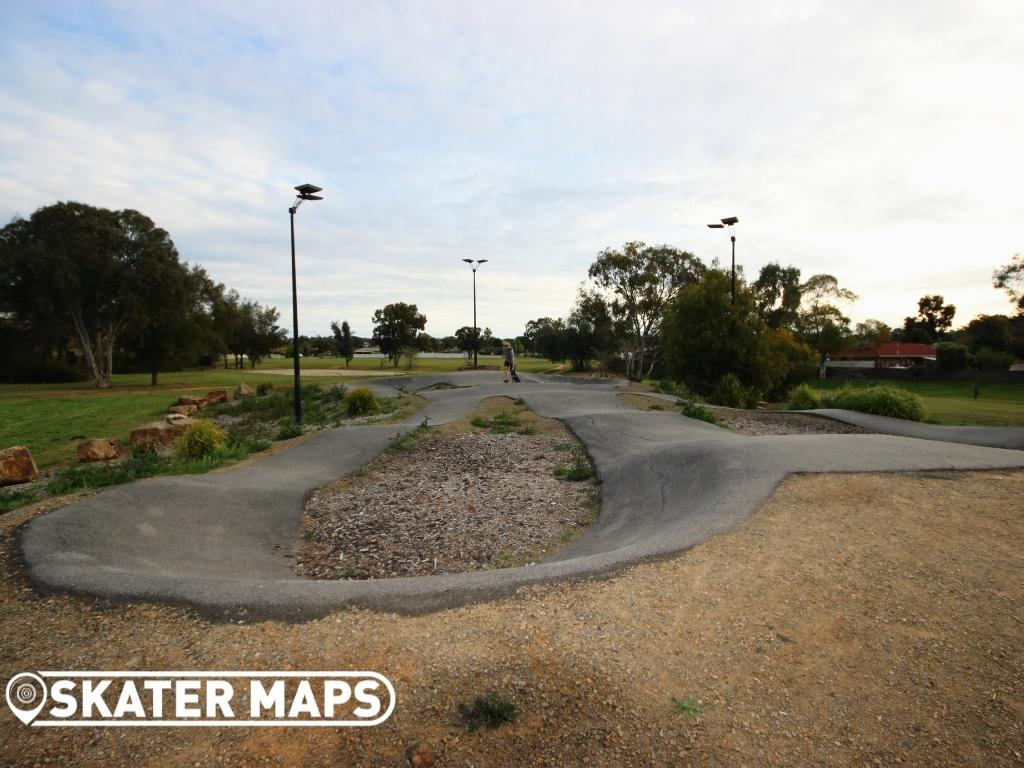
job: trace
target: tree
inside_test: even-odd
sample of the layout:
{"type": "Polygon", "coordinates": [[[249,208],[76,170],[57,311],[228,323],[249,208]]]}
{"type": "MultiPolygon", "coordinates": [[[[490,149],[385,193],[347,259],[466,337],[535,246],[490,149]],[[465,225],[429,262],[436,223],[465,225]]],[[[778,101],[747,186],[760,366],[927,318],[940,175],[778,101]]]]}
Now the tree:
{"type": "Polygon", "coordinates": [[[848,326],[850,321],[836,305],[830,302],[851,303],[857,300],[857,295],[850,290],[840,287],[836,278],[827,274],[820,274],[810,277],[801,287],[801,307],[797,322],[800,339],[818,351],[821,366],[829,355],[839,352],[848,344],[850,334],[848,326]]]}
{"type": "Polygon", "coordinates": [[[560,347],[571,363],[574,370],[581,371],[586,369],[589,360],[597,359],[602,362],[603,367],[607,367],[607,354],[614,348],[613,323],[609,305],[600,294],[581,290],[576,303],[562,329],[563,339],[560,347]]]}
{"type": "Polygon", "coordinates": [[[876,349],[882,345],[892,340],[892,329],[885,323],[881,321],[873,319],[869,319],[856,325],[854,332],[855,336],[864,344],[876,349]]]}
{"type": "Polygon", "coordinates": [[[156,227],[151,220],[134,210],[112,211],[74,202],[62,202],[38,209],[29,219],[15,219],[0,232],[0,272],[6,276],[0,285],[4,304],[10,306],[15,315],[31,325],[58,325],[75,339],[97,388],[110,386],[115,349],[127,329],[143,328],[133,339],[144,346],[147,357],[157,360],[179,340],[175,326],[181,318],[172,300],[147,289],[152,277],[175,295],[189,279],[167,232],[156,227]]]}
{"type": "Polygon", "coordinates": [[[242,321],[236,349],[248,357],[251,369],[275,348],[285,343],[287,339],[287,333],[278,326],[279,312],[275,307],[269,306],[265,307],[254,301],[244,300],[240,307],[242,321]]]}
{"type": "Polygon", "coordinates": [[[993,274],[993,287],[1005,290],[1011,301],[1015,303],[1018,315],[1024,316],[1024,254],[1016,253],[1007,264],[996,269],[993,274]]]}
{"type": "Polygon", "coordinates": [[[347,320],[344,320],[339,328],[337,321],[331,322],[331,327],[335,340],[339,356],[344,359],[348,368],[354,355],[354,347],[352,334],[347,320]]]}
{"type": "Polygon", "coordinates": [[[971,351],[976,353],[985,348],[1005,353],[1010,347],[1012,338],[1011,327],[1011,319],[1005,315],[979,315],[970,322],[962,331],[971,351]]]}
{"type": "Polygon", "coordinates": [[[419,313],[416,305],[400,302],[387,305],[381,309],[377,309],[371,319],[374,324],[373,339],[392,362],[394,367],[397,367],[402,355],[403,348],[413,346],[417,333],[425,328],[426,316],[419,313]]]}
{"type": "Polygon", "coordinates": [[[599,287],[612,293],[613,298],[609,305],[613,320],[618,321],[622,335],[621,343],[626,355],[628,377],[639,379],[652,370],[660,352],[661,325],[665,310],[683,288],[694,284],[706,271],[704,264],[693,254],[665,245],[649,246],[642,242],[634,241],[625,243],[622,250],[604,249],[589,268],[588,275],[599,287]]]}
{"type": "Polygon", "coordinates": [[[528,342],[531,355],[543,357],[554,363],[560,362],[566,359],[567,353],[565,342],[565,324],[563,320],[546,317],[527,322],[524,335],[528,342]]]}
{"type": "Polygon", "coordinates": [[[953,305],[945,305],[942,295],[925,295],[918,302],[918,315],[914,317],[906,317],[904,323],[904,331],[909,334],[916,328],[920,329],[926,333],[928,337],[927,343],[932,343],[941,339],[951,326],[957,308],[953,305]]]}
{"type": "Polygon", "coordinates": [[[792,266],[783,267],[775,261],[764,265],[761,269],[758,278],[751,287],[755,295],[757,313],[771,328],[794,327],[798,317],[802,295],[802,287],[800,281],[800,269],[792,266]]]}

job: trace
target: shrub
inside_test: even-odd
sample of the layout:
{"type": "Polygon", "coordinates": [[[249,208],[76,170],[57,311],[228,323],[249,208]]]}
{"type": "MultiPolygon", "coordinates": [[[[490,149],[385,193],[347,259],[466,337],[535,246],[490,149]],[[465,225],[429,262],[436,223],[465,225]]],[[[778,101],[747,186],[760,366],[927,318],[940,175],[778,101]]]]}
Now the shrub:
{"type": "Polygon", "coordinates": [[[686,417],[697,419],[716,425],[720,423],[713,413],[702,404],[691,398],[686,398],[677,400],[677,404],[681,409],[681,413],[686,417]]]}
{"type": "Polygon", "coordinates": [[[371,390],[363,385],[352,389],[345,393],[344,397],[346,412],[349,417],[354,417],[366,415],[380,410],[380,406],[371,390]]]}
{"type": "Polygon", "coordinates": [[[879,385],[861,388],[845,387],[822,398],[822,404],[826,407],[845,409],[866,413],[915,421],[925,420],[926,413],[922,403],[916,395],[902,388],[890,385],[879,385]]]}
{"type": "Polygon", "coordinates": [[[747,408],[754,404],[757,399],[753,391],[743,386],[738,377],[732,373],[726,373],[721,378],[708,399],[711,403],[721,406],[736,408],[747,408]]]}
{"type": "Polygon", "coordinates": [[[997,370],[1006,371],[1013,365],[1014,361],[1013,355],[1007,352],[995,350],[988,347],[983,347],[976,352],[973,357],[973,367],[984,370],[997,370]]]}
{"type": "Polygon", "coordinates": [[[461,703],[458,708],[460,716],[470,732],[474,731],[483,726],[493,730],[505,723],[514,721],[518,714],[515,706],[496,691],[492,690],[484,697],[477,697],[471,706],[461,703]]]}
{"type": "Polygon", "coordinates": [[[257,396],[264,396],[273,393],[274,389],[274,383],[269,381],[257,383],[256,390],[257,396]]]}
{"type": "Polygon", "coordinates": [[[207,421],[199,421],[188,426],[177,442],[177,451],[180,456],[191,458],[205,457],[215,453],[223,448],[227,443],[227,434],[215,425],[207,421]]]}
{"type": "Polygon", "coordinates": [[[804,383],[794,388],[789,395],[788,410],[811,410],[821,408],[822,400],[819,394],[808,384],[804,383]]]}
{"type": "Polygon", "coordinates": [[[584,452],[576,448],[573,452],[568,465],[557,467],[554,471],[554,475],[559,478],[575,482],[579,482],[587,480],[594,476],[593,469],[587,456],[584,452]]]}
{"type": "Polygon", "coordinates": [[[285,440],[300,436],[305,433],[301,424],[287,423],[281,427],[281,428],[274,438],[275,441],[285,440]]]}
{"type": "Polygon", "coordinates": [[[970,359],[968,348],[963,345],[952,343],[941,343],[936,346],[936,366],[941,370],[946,370],[953,371],[966,369],[969,365],[970,359]]]}

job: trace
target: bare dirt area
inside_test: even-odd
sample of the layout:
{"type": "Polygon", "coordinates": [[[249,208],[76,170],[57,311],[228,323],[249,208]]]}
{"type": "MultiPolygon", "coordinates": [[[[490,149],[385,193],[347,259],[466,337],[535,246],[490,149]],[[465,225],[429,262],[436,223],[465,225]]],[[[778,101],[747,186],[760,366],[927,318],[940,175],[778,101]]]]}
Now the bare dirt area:
{"type": "MultiPolygon", "coordinates": [[[[781,411],[765,411],[736,409],[706,404],[704,408],[711,412],[720,423],[741,434],[757,436],[762,435],[818,434],[866,434],[868,430],[819,416],[781,411]]],[[[633,406],[643,410],[658,410],[679,413],[682,409],[671,402],[632,393],[625,393],[620,396],[633,406]]]]}
{"type": "Polygon", "coordinates": [[[1024,764],[1024,508],[1024,472],[1001,472],[796,476],[786,481],[767,504],[737,528],[672,559],[636,566],[608,580],[523,589],[511,598],[413,618],[351,609],[303,623],[209,624],[181,608],[141,605],[103,606],[69,596],[38,597],[26,584],[14,553],[13,526],[29,513],[1,519],[4,577],[0,587],[0,655],[5,675],[36,669],[228,669],[377,670],[392,679],[399,695],[395,714],[381,727],[345,729],[56,729],[24,727],[5,707],[0,715],[0,763],[7,765],[209,765],[394,766],[409,741],[428,742],[439,766],[1019,766],[1024,764]],[[520,714],[510,725],[468,733],[458,722],[458,706],[494,689],[511,699],[520,714]]]}
{"type": "Polygon", "coordinates": [[[594,518],[598,507],[595,484],[561,479],[553,473],[573,461],[586,461],[581,444],[559,422],[539,417],[507,397],[489,398],[471,417],[437,430],[419,431],[354,476],[316,491],[307,503],[293,571],[308,578],[359,579],[451,573],[529,563],[570,541],[594,518]]]}

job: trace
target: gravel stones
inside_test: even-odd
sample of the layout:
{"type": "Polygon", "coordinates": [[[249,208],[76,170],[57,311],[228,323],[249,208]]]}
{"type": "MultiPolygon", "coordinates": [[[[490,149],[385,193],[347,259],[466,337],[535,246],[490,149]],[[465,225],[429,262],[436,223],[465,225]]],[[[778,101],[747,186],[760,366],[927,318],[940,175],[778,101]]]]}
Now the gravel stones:
{"type": "Polygon", "coordinates": [[[407,452],[391,452],[378,459],[371,470],[317,491],[309,500],[294,569],[297,574],[318,579],[363,579],[464,572],[502,565],[522,564],[546,555],[560,539],[567,540],[593,517],[593,484],[562,481],[552,475],[555,468],[569,461],[566,438],[542,434],[533,435],[456,432],[426,435],[407,452]]]}

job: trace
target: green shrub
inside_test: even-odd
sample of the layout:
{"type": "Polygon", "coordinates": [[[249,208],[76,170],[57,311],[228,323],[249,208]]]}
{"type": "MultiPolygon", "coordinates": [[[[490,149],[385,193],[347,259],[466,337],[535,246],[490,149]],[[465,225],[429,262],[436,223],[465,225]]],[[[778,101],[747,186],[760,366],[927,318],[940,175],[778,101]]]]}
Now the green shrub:
{"type": "Polygon", "coordinates": [[[937,344],[936,349],[936,365],[938,369],[943,370],[954,371],[966,369],[972,360],[967,346],[953,343],[945,342],[937,344]]]}
{"type": "Polygon", "coordinates": [[[270,381],[268,381],[257,383],[256,390],[256,394],[259,396],[264,396],[273,393],[275,384],[270,381]]]}
{"type": "Polygon", "coordinates": [[[491,420],[485,417],[479,416],[474,417],[471,421],[472,426],[484,429],[489,429],[492,434],[504,434],[512,432],[521,425],[521,421],[517,415],[511,412],[504,411],[497,414],[491,420]]]}
{"type": "Polygon", "coordinates": [[[716,425],[720,423],[713,413],[702,404],[691,398],[677,400],[677,404],[681,409],[681,413],[686,417],[697,419],[716,425]]]}
{"type": "Polygon", "coordinates": [[[973,356],[973,367],[984,370],[992,370],[1007,371],[1014,364],[1014,356],[1008,352],[996,350],[989,347],[984,347],[976,351],[973,356]]]}
{"type": "Polygon", "coordinates": [[[825,407],[836,408],[915,421],[922,421],[927,417],[922,403],[916,395],[902,388],[890,385],[878,385],[869,387],[855,388],[848,386],[824,396],[821,403],[825,407]]]}
{"type": "Polygon", "coordinates": [[[790,393],[788,405],[788,410],[811,410],[821,408],[822,402],[821,396],[808,384],[804,383],[794,388],[790,393]]]}
{"type": "Polygon", "coordinates": [[[352,389],[345,393],[344,397],[346,412],[349,417],[356,417],[365,415],[376,412],[380,410],[380,406],[371,390],[363,385],[352,389]]]}
{"type": "Polygon", "coordinates": [[[183,457],[194,458],[209,456],[224,448],[227,443],[227,436],[225,432],[215,425],[207,421],[199,421],[188,426],[185,431],[177,441],[176,446],[178,454],[183,457]]]}
{"type": "Polygon", "coordinates": [[[0,515],[18,507],[27,505],[37,500],[39,496],[33,491],[14,490],[0,492],[0,515]]]}
{"type": "Polygon", "coordinates": [[[458,708],[460,716],[470,733],[483,726],[494,730],[504,723],[513,722],[516,718],[518,713],[514,705],[496,691],[492,690],[484,697],[477,697],[471,706],[461,703],[458,708]]]}
{"type": "Polygon", "coordinates": [[[557,467],[554,471],[554,475],[559,478],[575,482],[579,482],[592,478],[594,473],[588,457],[583,451],[576,448],[573,451],[568,465],[557,467]]]}
{"type": "Polygon", "coordinates": [[[752,406],[756,400],[755,394],[749,389],[743,386],[738,377],[732,373],[727,373],[721,378],[708,399],[711,403],[721,406],[736,408],[746,408],[752,406]]]}
{"type": "Polygon", "coordinates": [[[283,425],[275,436],[273,441],[277,441],[289,439],[300,436],[305,433],[302,425],[290,422],[283,425]]]}

